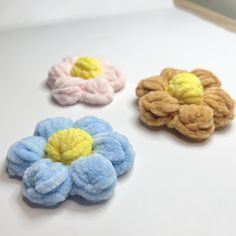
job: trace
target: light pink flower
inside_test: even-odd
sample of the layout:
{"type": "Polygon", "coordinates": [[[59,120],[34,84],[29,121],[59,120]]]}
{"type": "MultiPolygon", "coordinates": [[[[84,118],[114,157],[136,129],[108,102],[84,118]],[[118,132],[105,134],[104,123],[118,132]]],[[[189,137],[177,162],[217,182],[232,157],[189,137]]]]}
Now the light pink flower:
{"type": "Polygon", "coordinates": [[[101,73],[97,77],[89,79],[85,79],[80,77],[75,77],[71,75],[71,70],[75,63],[80,57],[65,57],[61,63],[52,66],[48,74],[48,78],[47,82],[48,86],[52,89],[52,96],[59,104],[64,105],[71,105],[80,102],[97,105],[103,105],[107,104],[112,101],[114,96],[114,92],[119,90],[123,88],[125,84],[125,77],[121,71],[120,71],[108,61],[100,59],[95,59],[101,64],[101,73]]]}

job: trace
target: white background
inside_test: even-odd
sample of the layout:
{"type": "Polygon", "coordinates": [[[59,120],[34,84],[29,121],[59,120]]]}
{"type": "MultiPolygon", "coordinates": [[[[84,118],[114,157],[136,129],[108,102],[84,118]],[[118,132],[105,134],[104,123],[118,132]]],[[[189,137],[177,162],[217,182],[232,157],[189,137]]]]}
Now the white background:
{"type": "Polygon", "coordinates": [[[209,140],[201,143],[189,142],[174,133],[164,129],[153,131],[146,128],[139,122],[134,90],[139,80],[145,77],[159,73],[164,67],[174,67],[188,69],[203,67],[213,71],[221,78],[224,87],[235,99],[236,95],[235,76],[236,35],[176,8],[170,3],[149,11],[128,13],[94,19],[93,18],[77,20],[67,23],[37,27],[0,33],[0,104],[1,110],[0,157],[0,231],[1,235],[19,235],[30,236],[55,235],[118,236],[122,235],[149,236],[157,235],[164,236],[236,236],[236,162],[235,153],[236,127],[234,122],[228,127],[213,134],[209,140]],[[20,181],[9,178],[5,170],[5,157],[9,146],[16,141],[32,134],[37,122],[48,117],[63,116],[77,119],[86,115],[95,115],[103,118],[111,123],[115,130],[126,135],[130,140],[137,154],[133,170],[119,180],[113,197],[106,204],[88,205],[72,200],[65,201],[60,207],[53,209],[35,208],[27,204],[22,197],[20,181]],[[44,85],[48,70],[52,64],[58,62],[66,55],[78,55],[101,56],[109,59],[126,73],[128,80],[125,89],[118,93],[112,103],[103,107],[93,107],[81,104],[63,108],[50,100],[50,90],[44,85]]]}
{"type": "Polygon", "coordinates": [[[158,9],[162,7],[171,5],[171,1],[159,0],[42,0],[38,1],[30,0],[0,0],[0,30],[6,30],[13,29],[26,26],[43,25],[44,24],[69,21],[75,19],[85,19],[89,18],[109,16],[114,15],[118,15],[126,13],[138,12],[146,10],[151,10],[158,9]]]}

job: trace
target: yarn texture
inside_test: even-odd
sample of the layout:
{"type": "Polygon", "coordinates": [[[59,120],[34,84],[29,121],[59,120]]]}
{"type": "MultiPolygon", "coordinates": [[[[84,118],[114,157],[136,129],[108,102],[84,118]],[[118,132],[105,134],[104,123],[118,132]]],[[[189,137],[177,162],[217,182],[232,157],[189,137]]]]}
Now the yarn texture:
{"type": "Polygon", "coordinates": [[[63,201],[70,196],[79,196],[91,202],[97,202],[109,199],[112,195],[117,182],[117,178],[127,172],[133,165],[135,154],[131,145],[126,137],[113,131],[112,127],[107,122],[92,116],[88,116],[74,122],[70,119],[60,117],[47,119],[39,122],[35,129],[34,136],[29,137],[17,142],[10,147],[7,154],[7,169],[10,176],[22,178],[23,184],[23,195],[33,203],[45,206],[53,206],[63,201]]]}
{"type": "Polygon", "coordinates": [[[101,72],[101,66],[99,62],[96,59],[87,57],[78,58],[71,70],[71,75],[75,77],[81,77],[85,79],[89,79],[94,78],[100,74],[101,72]]]}
{"type": "Polygon", "coordinates": [[[175,76],[171,79],[167,88],[168,93],[174,97],[176,97],[180,103],[187,104],[201,104],[203,95],[203,88],[199,79],[194,75],[190,73],[180,73],[175,76]]]}
{"type": "Polygon", "coordinates": [[[209,138],[216,128],[227,126],[234,118],[234,112],[235,102],[221,87],[221,82],[212,72],[202,69],[196,69],[189,72],[185,70],[181,70],[172,68],[166,68],[157,76],[153,76],[140,81],[136,89],[136,94],[139,99],[138,104],[139,104],[140,118],[147,126],[166,126],[175,129],[188,138],[199,141],[209,138]]]}
{"type": "Polygon", "coordinates": [[[77,103],[84,103],[96,105],[104,105],[110,103],[113,99],[115,92],[123,88],[125,84],[126,79],[123,73],[108,61],[101,59],[89,57],[66,57],[59,64],[53,65],[48,74],[47,84],[51,88],[52,92],[52,97],[61,105],[71,105],[77,103]]]}
{"type": "Polygon", "coordinates": [[[87,156],[91,154],[92,152],[92,148],[93,140],[89,133],[83,130],[74,128],[70,128],[68,129],[62,130],[57,132],[51,136],[48,140],[48,142],[45,148],[45,152],[47,156],[51,159],[56,162],[57,161],[61,162],[65,164],[70,164],[79,157],[82,156],[87,156]]]}

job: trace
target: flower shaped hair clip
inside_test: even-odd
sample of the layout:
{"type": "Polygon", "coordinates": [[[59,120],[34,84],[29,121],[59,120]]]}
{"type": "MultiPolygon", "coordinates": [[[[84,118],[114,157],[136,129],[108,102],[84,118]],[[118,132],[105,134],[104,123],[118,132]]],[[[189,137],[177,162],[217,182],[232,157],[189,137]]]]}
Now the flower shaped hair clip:
{"type": "Polygon", "coordinates": [[[235,103],[228,93],[221,88],[221,82],[214,74],[209,71],[201,69],[196,69],[190,72],[182,70],[167,68],[162,71],[160,75],[151,77],[140,81],[136,89],[136,94],[139,99],[139,105],[140,117],[143,122],[149,126],[165,126],[175,129],[185,136],[194,140],[203,140],[208,138],[214,132],[216,128],[227,126],[234,118],[234,111],[235,103]]]}
{"type": "Polygon", "coordinates": [[[68,196],[79,196],[91,202],[97,202],[105,200],[111,197],[118,177],[124,174],[132,167],[134,159],[134,152],[128,140],[124,135],[114,132],[111,126],[106,122],[95,117],[85,117],[74,122],[70,119],[64,118],[56,118],[43,120],[37,124],[34,135],[17,142],[10,147],[7,156],[7,168],[10,176],[22,178],[23,184],[23,195],[33,203],[45,206],[53,206],[60,202],[64,201],[68,196]]]}
{"type": "Polygon", "coordinates": [[[59,104],[64,105],[71,105],[77,103],[84,103],[96,105],[103,105],[107,104],[113,100],[114,93],[124,87],[126,78],[123,73],[110,63],[109,61],[96,58],[88,57],[67,57],[62,60],[59,64],[53,65],[48,74],[48,78],[47,82],[52,91],[52,96],[59,104]]]}

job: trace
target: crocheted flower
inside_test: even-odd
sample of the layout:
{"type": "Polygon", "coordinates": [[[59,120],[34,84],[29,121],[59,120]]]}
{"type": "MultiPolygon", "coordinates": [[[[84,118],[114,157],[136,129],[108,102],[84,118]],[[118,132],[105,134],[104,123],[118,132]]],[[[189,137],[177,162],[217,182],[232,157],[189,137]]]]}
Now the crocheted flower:
{"type": "Polygon", "coordinates": [[[52,96],[59,104],[64,105],[69,105],[74,104],[78,102],[91,104],[104,105],[112,101],[115,92],[123,88],[125,84],[125,77],[120,70],[119,70],[108,61],[90,57],[65,57],[61,63],[55,65],[50,69],[47,82],[49,86],[52,90],[52,96]]]}
{"type": "Polygon", "coordinates": [[[136,94],[139,98],[140,119],[146,124],[150,126],[161,126],[165,125],[170,128],[174,128],[184,135],[195,140],[203,140],[208,138],[213,133],[216,128],[228,125],[234,119],[234,109],[235,103],[233,99],[221,88],[221,84],[219,80],[214,74],[209,71],[201,69],[196,69],[190,72],[183,70],[169,68],[165,68],[159,76],[154,76],[140,81],[136,89],[136,94]]]}
{"type": "Polygon", "coordinates": [[[23,181],[23,193],[25,197],[34,203],[46,206],[52,206],[63,201],[69,196],[77,195],[93,202],[103,201],[111,197],[117,181],[117,177],[124,174],[132,167],[134,159],[134,153],[132,147],[125,136],[114,132],[111,126],[106,122],[95,117],[85,117],[74,122],[70,119],[62,118],[45,119],[37,124],[34,135],[17,142],[10,147],[7,156],[7,166],[9,175],[15,177],[22,177],[23,181]]]}

